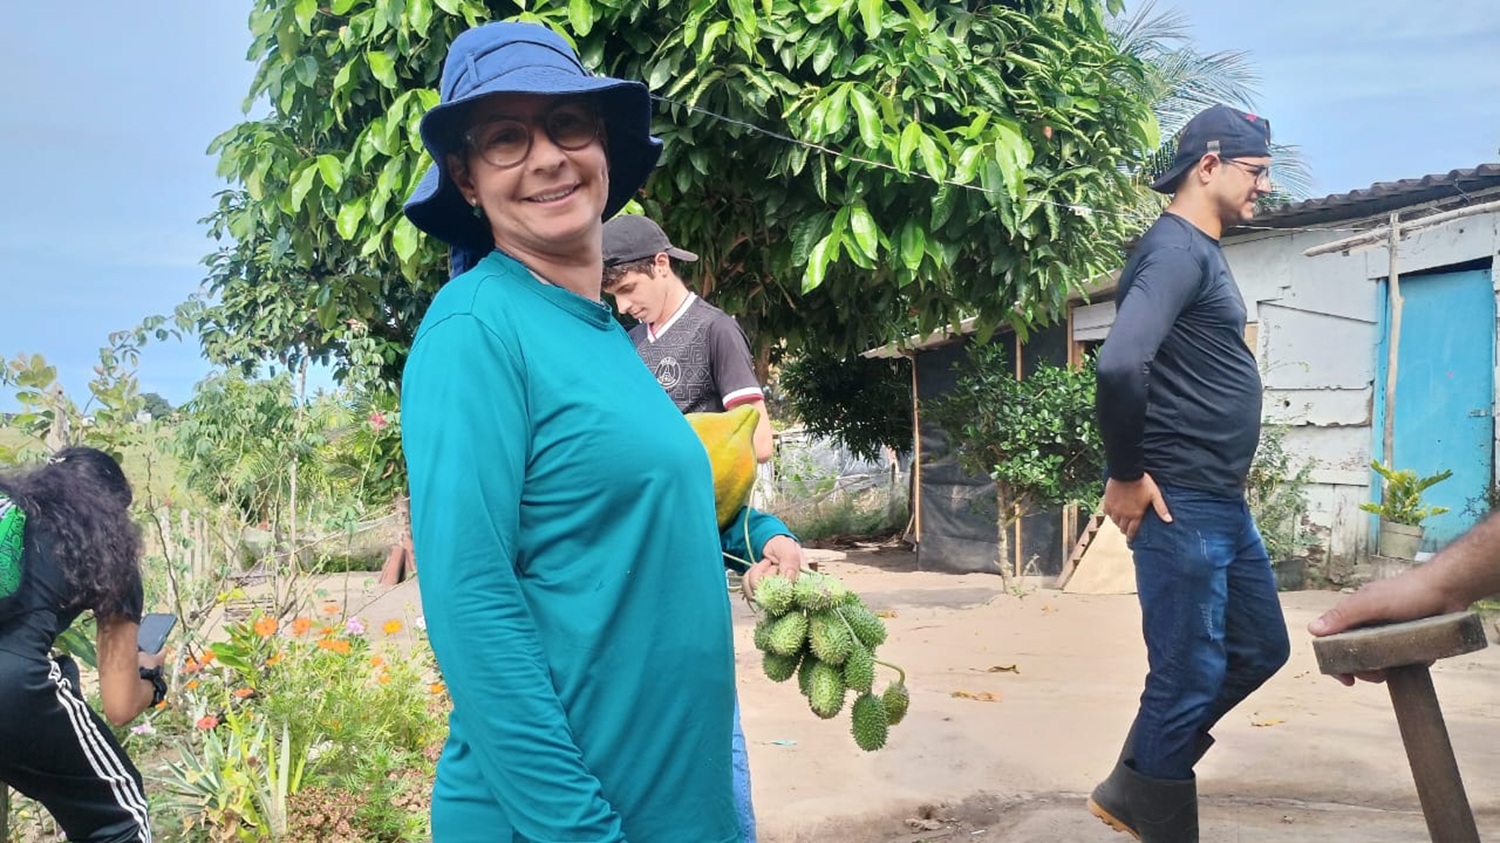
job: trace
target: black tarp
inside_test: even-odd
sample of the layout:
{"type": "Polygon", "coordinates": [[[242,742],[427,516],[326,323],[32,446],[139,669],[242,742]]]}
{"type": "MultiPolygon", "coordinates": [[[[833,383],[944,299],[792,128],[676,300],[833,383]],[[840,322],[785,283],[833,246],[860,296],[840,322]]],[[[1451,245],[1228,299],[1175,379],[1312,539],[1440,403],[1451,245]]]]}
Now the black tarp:
{"type": "MultiPolygon", "coordinates": [[[[922,407],[948,393],[956,381],[955,363],[965,359],[970,342],[966,340],[919,351],[915,357],[919,409],[921,534],[917,549],[918,569],[959,573],[985,572],[998,573],[997,506],[993,483],[988,477],[972,475],[961,470],[951,455],[945,432],[922,413],[922,407]]],[[[1024,574],[1059,575],[1064,560],[1061,511],[1044,511],[1022,517],[1021,567],[1024,574]]],[[[1067,328],[1060,325],[1031,334],[1022,352],[1022,375],[1032,372],[1042,359],[1059,366],[1067,363],[1067,328]]],[[[1011,351],[1015,346],[1013,334],[998,334],[991,340],[1011,351]]],[[[1013,351],[1006,357],[1013,361],[1013,351]]]]}

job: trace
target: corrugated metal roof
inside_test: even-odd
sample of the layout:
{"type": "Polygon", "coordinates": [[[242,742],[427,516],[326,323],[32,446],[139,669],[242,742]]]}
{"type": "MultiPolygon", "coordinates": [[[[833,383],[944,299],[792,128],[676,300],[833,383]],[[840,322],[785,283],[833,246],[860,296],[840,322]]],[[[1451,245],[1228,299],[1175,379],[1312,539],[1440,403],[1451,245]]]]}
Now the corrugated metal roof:
{"type": "Polygon", "coordinates": [[[1377,215],[1415,205],[1437,202],[1460,204],[1463,198],[1477,191],[1500,187],[1500,163],[1484,163],[1475,167],[1391,182],[1378,182],[1366,188],[1286,205],[1257,215],[1253,224],[1258,227],[1300,227],[1377,215]]]}

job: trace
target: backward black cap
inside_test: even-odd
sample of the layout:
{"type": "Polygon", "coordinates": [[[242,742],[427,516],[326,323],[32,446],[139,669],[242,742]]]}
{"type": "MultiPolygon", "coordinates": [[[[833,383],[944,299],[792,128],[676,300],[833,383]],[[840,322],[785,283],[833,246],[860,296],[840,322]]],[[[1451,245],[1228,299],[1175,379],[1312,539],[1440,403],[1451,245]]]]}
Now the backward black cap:
{"type": "Polygon", "coordinates": [[[1224,158],[1241,157],[1270,157],[1271,127],[1267,118],[1224,105],[1216,105],[1208,108],[1193,117],[1178,135],[1176,151],[1172,163],[1150,186],[1159,193],[1174,193],[1183,175],[1205,155],[1215,153],[1224,158]]]}

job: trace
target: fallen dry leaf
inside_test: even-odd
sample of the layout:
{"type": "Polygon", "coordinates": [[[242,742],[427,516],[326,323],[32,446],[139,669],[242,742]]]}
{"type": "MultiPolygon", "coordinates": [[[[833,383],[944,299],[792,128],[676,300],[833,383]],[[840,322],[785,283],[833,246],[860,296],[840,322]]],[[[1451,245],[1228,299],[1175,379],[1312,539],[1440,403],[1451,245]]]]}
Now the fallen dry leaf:
{"type": "Polygon", "coordinates": [[[993,673],[1006,672],[1019,674],[1018,665],[1012,664],[1010,665],[1000,666],[998,665],[989,667],[986,672],[993,673]]]}
{"type": "Polygon", "coordinates": [[[931,819],[924,819],[910,818],[905,821],[907,825],[913,832],[930,831],[935,831],[943,828],[943,823],[937,820],[931,819]]]}
{"type": "Polygon", "coordinates": [[[1260,720],[1261,721],[1253,720],[1251,721],[1251,725],[1255,727],[1269,727],[1279,725],[1285,722],[1284,719],[1276,718],[1270,718],[1272,719],[1260,720]]]}
{"type": "Polygon", "coordinates": [[[898,613],[893,610],[880,610],[875,612],[876,616],[882,618],[894,618],[898,617],[898,613]]]}
{"type": "Polygon", "coordinates": [[[950,693],[953,698],[967,699],[976,701],[991,702],[1000,702],[1002,697],[998,694],[990,692],[980,692],[976,693],[963,690],[957,690],[950,693]]]}

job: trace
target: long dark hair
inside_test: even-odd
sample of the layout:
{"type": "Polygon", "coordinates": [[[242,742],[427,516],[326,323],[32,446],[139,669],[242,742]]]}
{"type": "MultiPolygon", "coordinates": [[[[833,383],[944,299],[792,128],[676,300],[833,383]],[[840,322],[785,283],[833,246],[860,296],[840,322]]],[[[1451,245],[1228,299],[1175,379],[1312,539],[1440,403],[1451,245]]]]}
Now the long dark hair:
{"type": "Polygon", "coordinates": [[[53,455],[45,465],[24,473],[0,477],[0,493],[6,494],[27,514],[28,530],[35,525],[52,538],[54,552],[69,590],[69,607],[92,608],[100,621],[115,619],[137,605],[141,582],[139,563],[141,548],[140,531],[128,512],[134,493],[116,459],[91,447],[69,447],[53,455]]]}

